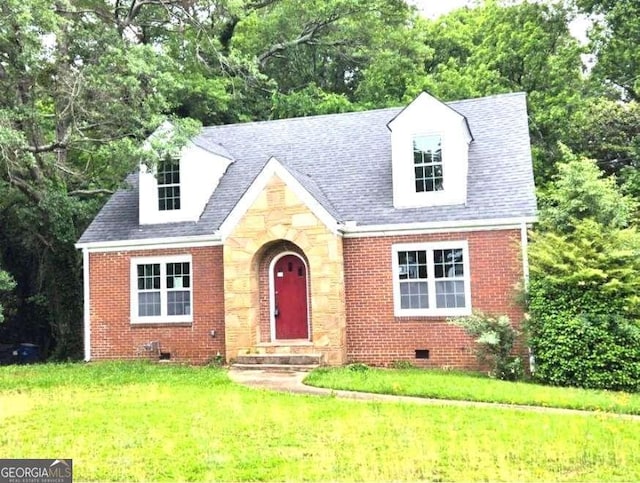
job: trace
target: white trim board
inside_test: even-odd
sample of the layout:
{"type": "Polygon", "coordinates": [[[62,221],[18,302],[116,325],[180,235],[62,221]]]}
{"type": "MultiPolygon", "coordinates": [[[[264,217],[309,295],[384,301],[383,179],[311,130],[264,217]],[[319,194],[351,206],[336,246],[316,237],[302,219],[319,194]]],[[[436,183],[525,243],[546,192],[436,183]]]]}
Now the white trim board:
{"type": "Polygon", "coordinates": [[[433,222],[377,225],[358,226],[348,223],[344,225],[341,229],[344,238],[371,237],[377,237],[401,235],[414,235],[436,233],[451,233],[475,231],[488,231],[493,230],[516,229],[520,230],[523,224],[531,224],[538,219],[535,217],[522,217],[518,218],[490,219],[471,220],[454,222],[449,221],[441,222],[433,222]]]}
{"type": "MultiPolygon", "coordinates": [[[[414,223],[373,225],[359,226],[352,222],[340,224],[334,221],[335,225],[331,228],[333,232],[346,238],[391,236],[400,235],[414,235],[436,233],[479,231],[513,229],[521,230],[523,225],[528,226],[537,221],[537,217],[520,217],[518,218],[486,219],[452,222],[451,221],[414,223]]],[[[98,242],[78,243],[74,246],[78,249],[87,250],[89,253],[142,250],[220,246],[225,245],[219,230],[210,235],[183,237],[154,238],[135,240],[125,240],[98,242]]]]}
{"type": "Polygon", "coordinates": [[[84,360],[87,362],[91,360],[91,332],[90,287],[90,274],[89,251],[85,247],[82,251],[83,259],[83,312],[84,310],[83,318],[83,324],[84,332],[83,336],[84,340],[84,360]]]}
{"type": "Polygon", "coordinates": [[[154,238],[135,240],[123,240],[100,242],[78,243],[74,246],[79,249],[87,250],[91,253],[102,252],[145,250],[162,249],[219,246],[223,245],[219,235],[216,231],[211,235],[183,237],[154,238]]]}

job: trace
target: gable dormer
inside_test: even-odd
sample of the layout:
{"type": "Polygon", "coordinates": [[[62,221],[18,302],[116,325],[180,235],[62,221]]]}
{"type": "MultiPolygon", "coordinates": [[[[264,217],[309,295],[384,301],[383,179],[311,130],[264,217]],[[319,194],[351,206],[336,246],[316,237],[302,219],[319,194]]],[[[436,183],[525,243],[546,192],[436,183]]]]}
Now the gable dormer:
{"type": "Polygon", "coordinates": [[[466,118],[442,102],[426,93],[421,93],[417,98],[388,123],[388,127],[391,132],[393,191],[393,203],[395,208],[403,208],[466,204],[467,191],[468,155],[469,145],[473,139],[466,118]]]}
{"type": "MultiPolygon", "coordinates": [[[[139,170],[139,221],[140,225],[192,221],[198,221],[208,201],[228,167],[234,160],[222,146],[209,143],[201,146],[196,138],[185,145],[176,157],[164,157],[152,169],[141,162],[139,170]]],[[[163,124],[153,135],[171,136],[172,129],[163,124]]]]}

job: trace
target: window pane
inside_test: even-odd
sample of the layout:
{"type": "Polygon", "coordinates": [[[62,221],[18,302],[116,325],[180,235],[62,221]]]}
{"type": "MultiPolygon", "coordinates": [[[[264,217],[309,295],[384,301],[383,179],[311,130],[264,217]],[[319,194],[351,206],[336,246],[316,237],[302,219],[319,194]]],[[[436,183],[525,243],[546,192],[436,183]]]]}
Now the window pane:
{"type": "Polygon", "coordinates": [[[398,253],[398,258],[399,262],[398,266],[399,270],[399,279],[404,280],[411,279],[415,280],[428,278],[427,277],[426,251],[403,251],[398,253]]]}
{"type": "Polygon", "coordinates": [[[400,300],[402,309],[421,309],[428,308],[428,286],[426,282],[402,282],[400,285],[400,291],[401,295],[400,300]]]}
{"type": "Polygon", "coordinates": [[[463,254],[462,249],[449,249],[445,250],[434,250],[433,255],[434,265],[435,278],[451,278],[464,276],[463,254]]]}
{"type": "Polygon", "coordinates": [[[138,294],[138,316],[142,317],[147,316],[160,316],[160,292],[143,292],[138,294]]]}
{"type": "Polygon", "coordinates": [[[439,308],[461,308],[466,306],[464,291],[464,281],[436,281],[436,306],[439,308]]]}
{"type": "Polygon", "coordinates": [[[137,266],[138,281],[137,279],[138,290],[156,290],[160,289],[160,279],[159,272],[160,268],[159,264],[141,264],[137,266]]]}
{"type": "Polygon", "coordinates": [[[189,263],[167,263],[167,272],[166,281],[167,289],[175,289],[190,288],[189,263]]]}
{"type": "Polygon", "coordinates": [[[433,191],[438,191],[443,189],[443,176],[442,163],[441,140],[440,136],[419,136],[413,139],[413,148],[415,171],[414,169],[416,192],[433,191]]]}
{"type": "Polygon", "coordinates": [[[179,162],[173,160],[161,163],[158,168],[158,208],[162,211],[180,209],[180,187],[179,162]]]}
{"type": "Polygon", "coordinates": [[[168,315],[190,315],[190,291],[171,291],[167,293],[168,297],[168,315]]]}

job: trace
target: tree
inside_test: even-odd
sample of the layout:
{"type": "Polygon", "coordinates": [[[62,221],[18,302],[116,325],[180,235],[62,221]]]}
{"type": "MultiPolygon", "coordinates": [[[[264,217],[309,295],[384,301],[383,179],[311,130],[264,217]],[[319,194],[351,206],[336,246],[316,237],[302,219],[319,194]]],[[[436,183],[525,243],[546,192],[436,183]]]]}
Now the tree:
{"type": "Polygon", "coordinates": [[[593,161],[574,157],[565,148],[564,161],[559,167],[559,174],[541,199],[542,206],[538,231],[533,234],[529,252],[531,270],[528,295],[530,319],[527,325],[531,347],[536,358],[536,378],[547,383],[609,389],[639,390],[640,385],[640,326],[637,322],[640,312],[640,235],[632,224],[632,215],[637,204],[633,199],[620,193],[614,180],[604,177],[593,161]]]}
{"type": "Polygon", "coordinates": [[[58,357],[78,355],[81,348],[81,262],[73,244],[104,199],[132,169],[139,153],[139,143],[172,108],[174,61],[148,45],[131,41],[124,32],[132,26],[133,18],[124,28],[110,2],[94,0],[73,3],[61,0],[9,0],[0,4],[0,88],[9,95],[0,98],[0,225],[4,228],[0,233],[1,260],[16,280],[17,313],[5,324],[4,330],[18,338],[39,343],[46,354],[51,348],[58,357]]]}
{"type": "Polygon", "coordinates": [[[637,47],[640,42],[640,4],[635,0],[577,0],[577,4],[585,13],[594,14],[595,23],[590,33],[593,48],[597,61],[593,71],[595,75],[621,89],[623,99],[640,101],[640,52],[637,47]]]}
{"type": "Polygon", "coordinates": [[[503,6],[497,1],[486,1],[480,7],[459,9],[425,24],[421,36],[433,54],[425,66],[426,74],[407,90],[413,95],[424,89],[445,100],[461,99],[517,91],[527,91],[530,131],[533,145],[536,181],[540,187],[554,174],[555,161],[558,157],[557,142],[563,141],[574,116],[590,91],[590,86],[583,76],[581,56],[583,50],[569,32],[568,23],[571,13],[557,4],[525,2],[503,6]]]}
{"type": "MultiPolygon", "coordinates": [[[[0,269],[0,296],[3,292],[7,292],[15,288],[15,282],[10,274],[0,269]]],[[[4,321],[3,306],[4,305],[0,304],[0,325],[4,321]]]]}

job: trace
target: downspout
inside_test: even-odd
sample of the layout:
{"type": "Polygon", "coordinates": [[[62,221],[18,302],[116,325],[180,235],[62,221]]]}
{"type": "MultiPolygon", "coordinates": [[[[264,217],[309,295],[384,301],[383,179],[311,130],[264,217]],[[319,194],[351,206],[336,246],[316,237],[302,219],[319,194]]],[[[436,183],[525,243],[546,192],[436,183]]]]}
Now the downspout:
{"type": "Polygon", "coordinates": [[[91,358],[91,338],[90,315],[90,283],[89,260],[89,251],[86,247],[82,249],[83,259],[83,288],[84,310],[84,360],[88,362],[91,358]]]}
{"type": "MultiPolygon", "coordinates": [[[[523,274],[523,288],[526,292],[528,290],[529,280],[529,273],[528,250],[528,243],[527,224],[524,220],[521,224],[521,248],[522,252],[523,274]]],[[[530,346],[528,347],[529,361],[529,366],[532,376],[535,372],[535,358],[530,346]]]]}

